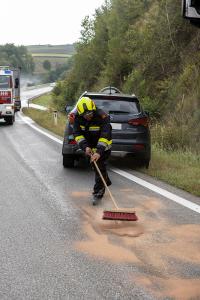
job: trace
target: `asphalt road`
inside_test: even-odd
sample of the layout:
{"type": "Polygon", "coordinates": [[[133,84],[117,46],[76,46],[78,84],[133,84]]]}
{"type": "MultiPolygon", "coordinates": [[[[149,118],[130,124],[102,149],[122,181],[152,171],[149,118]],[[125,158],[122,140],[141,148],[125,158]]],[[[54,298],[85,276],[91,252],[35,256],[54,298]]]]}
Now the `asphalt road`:
{"type": "Polygon", "coordinates": [[[198,210],[200,203],[200,199],[143,175],[136,171],[130,160],[119,158],[111,158],[109,165],[109,173],[113,183],[111,190],[119,206],[126,207],[135,207],[139,222],[121,222],[105,221],[101,220],[103,209],[113,207],[107,194],[98,207],[92,207],[91,202],[91,194],[93,183],[93,171],[82,162],[73,169],[66,169],[62,168],[61,143],[52,135],[52,139],[35,130],[36,125],[26,118],[18,113],[14,126],[8,126],[0,122],[0,226],[1,230],[0,239],[0,299],[145,299],[200,299],[200,216],[198,210]],[[131,174],[161,188],[180,198],[188,200],[192,204],[191,209],[169,199],[169,195],[163,196],[158,193],[135,182],[131,174]],[[127,173],[118,175],[120,169],[127,173]],[[129,179],[123,176],[129,174],[129,179]]]}

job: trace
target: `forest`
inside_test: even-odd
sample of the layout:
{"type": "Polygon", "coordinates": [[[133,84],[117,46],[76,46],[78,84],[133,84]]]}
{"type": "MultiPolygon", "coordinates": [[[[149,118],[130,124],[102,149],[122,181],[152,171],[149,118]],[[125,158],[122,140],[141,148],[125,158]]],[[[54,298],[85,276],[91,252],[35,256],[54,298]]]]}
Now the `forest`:
{"type": "Polygon", "coordinates": [[[144,109],[150,112],[153,142],[167,150],[190,150],[197,153],[200,143],[200,107],[199,102],[200,90],[200,29],[192,25],[181,16],[181,2],[177,0],[105,0],[104,4],[96,11],[93,17],[86,16],[82,22],[81,38],[76,44],[76,50],[71,67],[63,80],[58,82],[54,90],[54,101],[58,109],[63,109],[66,104],[74,104],[84,90],[98,91],[105,86],[110,85],[115,86],[125,93],[135,94],[140,100],[144,109]]]}
{"type": "Polygon", "coordinates": [[[32,56],[28,51],[26,47],[24,46],[16,46],[13,44],[6,44],[4,45],[0,45],[0,64],[1,66],[5,66],[20,67],[22,71],[22,73],[29,74],[31,74],[33,72],[34,68],[34,64],[32,56]]]}

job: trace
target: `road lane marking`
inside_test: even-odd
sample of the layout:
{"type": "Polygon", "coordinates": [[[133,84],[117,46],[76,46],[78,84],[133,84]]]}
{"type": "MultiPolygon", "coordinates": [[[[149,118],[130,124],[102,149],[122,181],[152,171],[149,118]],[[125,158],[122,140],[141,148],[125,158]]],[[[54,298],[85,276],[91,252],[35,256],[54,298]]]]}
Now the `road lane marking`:
{"type": "Polygon", "coordinates": [[[40,129],[34,125],[33,124],[35,123],[31,118],[22,116],[23,115],[19,114],[17,115],[28,125],[35,130],[51,139],[52,140],[60,144],[64,143],[63,142],[57,138],[50,134],[40,129]]]}
{"type": "MultiPolygon", "coordinates": [[[[165,190],[154,185],[129,173],[119,169],[115,168],[111,168],[111,171],[120,175],[142,186],[171,200],[198,213],[200,213],[200,206],[196,204],[165,190]]],[[[35,123],[31,118],[22,116],[23,115],[19,114],[18,115],[24,122],[35,130],[51,139],[52,140],[60,144],[64,143],[63,142],[57,138],[33,125],[33,123],[35,123]]]]}
{"type": "Polygon", "coordinates": [[[129,173],[119,169],[115,168],[111,168],[111,172],[112,171],[144,187],[161,195],[173,201],[198,213],[200,213],[200,206],[183,198],[176,195],[148,182],[133,175],[129,173]]]}

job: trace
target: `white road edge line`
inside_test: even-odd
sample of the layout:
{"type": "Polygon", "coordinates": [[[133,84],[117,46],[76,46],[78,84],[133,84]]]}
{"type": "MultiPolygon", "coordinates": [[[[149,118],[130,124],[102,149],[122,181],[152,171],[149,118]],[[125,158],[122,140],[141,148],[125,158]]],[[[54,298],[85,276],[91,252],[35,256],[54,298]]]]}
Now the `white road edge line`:
{"type": "Polygon", "coordinates": [[[52,135],[51,135],[44,131],[33,125],[32,122],[33,122],[32,119],[28,118],[30,119],[30,121],[29,123],[27,116],[26,118],[24,117],[20,114],[17,115],[24,121],[24,122],[35,130],[51,139],[56,142],[60,144],[64,143],[63,142],[57,138],[52,135]]]}
{"type": "Polygon", "coordinates": [[[200,213],[200,206],[185,199],[176,195],[161,188],[157,187],[157,186],[147,182],[146,181],[124,171],[116,168],[111,168],[111,172],[112,171],[144,187],[161,195],[173,201],[198,213],[200,213]]]}
{"type": "MultiPolygon", "coordinates": [[[[142,186],[171,200],[198,213],[200,213],[200,206],[185,199],[165,190],[154,185],[129,173],[119,169],[115,168],[111,168],[111,171],[120,175],[142,186]]],[[[35,130],[51,139],[56,142],[62,145],[62,141],[55,137],[38,128],[31,123],[33,119],[30,119],[30,122],[24,117],[20,114],[17,115],[24,121],[24,122],[35,130]]]]}

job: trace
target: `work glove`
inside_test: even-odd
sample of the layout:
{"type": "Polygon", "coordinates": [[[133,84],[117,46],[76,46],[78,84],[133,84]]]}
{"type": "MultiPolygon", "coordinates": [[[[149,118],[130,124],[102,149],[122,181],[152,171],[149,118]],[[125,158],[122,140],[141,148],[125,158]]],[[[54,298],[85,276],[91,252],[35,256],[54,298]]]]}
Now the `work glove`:
{"type": "Polygon", "coordinates": [[[92,154],[92,149],[90,147],[86,147],[85,152],[85,153],[87,156],[91,156],[92,154]]]}
{"type": "Polygon", "coordinates": [[[99,160],[100,156],[100,154],[96,152],[92,154],[91,157],[91,162],[95,162],[93,161],[97,162],[99,160]]]}

